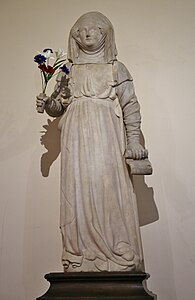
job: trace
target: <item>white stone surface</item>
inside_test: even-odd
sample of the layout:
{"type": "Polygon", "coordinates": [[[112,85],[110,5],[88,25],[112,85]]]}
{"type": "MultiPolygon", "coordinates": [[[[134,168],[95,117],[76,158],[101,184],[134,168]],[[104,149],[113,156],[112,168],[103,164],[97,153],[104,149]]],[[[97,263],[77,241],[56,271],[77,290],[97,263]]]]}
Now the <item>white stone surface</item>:
{"type": "MultiPolygon", "coordinates": [[[[135,94],[131,76],[123,64],[116,60],[117,53],[115,43],[113,27],[108,19],[99,12],[90,12],[81,16],[71,29],[69,39],[68,58],[71,63],[68,79],[64,79],[65,75],[59,74],[54,92],[50,98],[42,94],[46,112],[53,117],[62,115],[59,125],[61,132],[61,212],[60,223],[63,245],[63,251],[62,260],[65,271],[135,271],[143,269],[143,262],[136,198],[127,167],[125,157],[140,159],[147,157],[147,151],[139,143],[140,131],[140,116],[139,105],[135,94]],[[64,91],[66,82],[71,95],[68,101],[64,103],[64,91]]],[[[40,94],[37,101],[38,108],[42,106],[40,94]]]]}
{"type": "Polygon", "coordinates": [[[45,47],[50,46],[55,50],[59,47],[66,50],[69,30],[75,19],[86,11],[97,10],[108,16],[114,25],[119,55],[118,58],[123,61],[135,79],[135,86],[142,113],[142,128],[146,141],[146,146],[150,151],[150,158],[153,164],[154,172],[152,176],[146,176],[145,180],[148,186],[154,188],[154,197],[159,213],[159,220],[155,222],[153,207],[146,192],[142,187],[143,178],[139,176],[137,190],[141,224],[149,224],[141,227],[142,239],[146,269],[151,275],[148,284],[149,288],[158,294],[158,300],[194,300],[195,288],[194,282],[195,272],[194,264],[195,258],[194,230],[195,226],[194,179],[195,164],[193,159],[195,143],[193,138],[194,134],[195,88],[194,82],[195,74],[194,55],[195,51],[194,32],[195,24],[194,13],[195,1],[165,0],[155,1],[123,0],[119,1],[107,0],[82,0],[60,1],[36,0],[32,1],[18,0],[16,1],[1,1],[0,7],[1,37],[1,67],[0,80],[1,84],[0,137],[0,183],[1,187],[0,212],[0,299],[33,300],[44,293],[49,286],[42,275],[52,271],[61,272],[61,238],[59,228],[59,169],[60,160],[57,156],[58,144],[56,124],[44,114],[39,116],[35,110],[35,95],[41,90],[40,77],[33,60],[34,55],[45,47]],[[37,142],[42,135],[43,125],[51,129],[44,138],[47,149],[37,142]]]}

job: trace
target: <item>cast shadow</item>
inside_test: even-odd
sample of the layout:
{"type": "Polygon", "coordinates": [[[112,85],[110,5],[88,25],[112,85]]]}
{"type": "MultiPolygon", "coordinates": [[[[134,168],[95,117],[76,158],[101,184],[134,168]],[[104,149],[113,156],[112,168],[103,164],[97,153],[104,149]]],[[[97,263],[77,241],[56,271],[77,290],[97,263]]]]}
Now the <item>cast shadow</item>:
{"type": "Polygon", "coordinates": [[[138,212],[139,218],[139,222],[140,226],[143,226],[154,222],[158,220],[159,218],[157,207],[155,203],[154,196],[154,192],[152,187],[148,187],[146,183],[145,184],[145,179],[143,175],[134,175],[133,178],[133,183],[135,190],[137,201],[138,212]]]}
{"type": "Polygon", "coordinates": [[[41,158],[41,172],[43,177],[48,177],[50,169],[50,168],[53,163],[57,158],[60,152],[60,130],[58,129],[58,125],[60,118],[56,118],[53,120],[48,119],[46,125],[43,125],[44,131],[41,131],[43,134],[40,139],[41,144],[44,146],[47,151],[48,152],[43,153],[42,157],[41,158]]]}
{"type": "MultiPolygon", "coordinates": [[[[148,187],[146,183],[145,182],[145,176],[143,175],[133,175],[133,183],[135,190],[137,201],[139,220],[140,226],[143,226],[154,222],[158,220],[159,218],[158,210],[154,199],[154,191],[152,187],[148,187]]],[[[141,133],[140,141],[144,148],[145,146],[145,141],[142,131],[141,133]]]]}

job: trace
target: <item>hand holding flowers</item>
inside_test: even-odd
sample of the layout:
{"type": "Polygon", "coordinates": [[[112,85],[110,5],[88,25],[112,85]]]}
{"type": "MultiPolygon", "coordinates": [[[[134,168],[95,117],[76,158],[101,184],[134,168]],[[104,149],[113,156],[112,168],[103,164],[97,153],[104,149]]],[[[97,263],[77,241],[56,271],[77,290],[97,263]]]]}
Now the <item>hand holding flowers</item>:
{"type": "Polygon", "coordinates": [[[58,74],[60,70],[66,74],[68,74],[69,70],[66,65],[65,62],[67,62],[66,55],[61,49],[59,49],[54,53],[52,49],[48,48],[44,49],[42,53],[37,54],[34,58],[34,62],[36,62],[41,72],[42,92],[37,98],[37,111],[40,113],[44,113],[45,103],[49,98],[45,94],[48,83],[50,79],[58,74]],[[54,61],[53,65],[49,64],[51,59],[55,60],[54,61]]]}
{"type": "Polygon", "coordinates": [[[45,104],[49,99],[49,97],[44,93],[40,93],[37,97],[36,104],[37,112],[42,113],[43,113],[45,108],[45,104]]]}

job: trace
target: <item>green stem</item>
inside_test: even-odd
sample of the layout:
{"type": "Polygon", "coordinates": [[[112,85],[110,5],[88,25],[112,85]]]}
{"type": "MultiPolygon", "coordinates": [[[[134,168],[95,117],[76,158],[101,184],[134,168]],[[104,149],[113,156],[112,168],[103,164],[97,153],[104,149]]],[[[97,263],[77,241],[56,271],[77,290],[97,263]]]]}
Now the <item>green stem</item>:
{"type": "Polygon", "coordinates": [[[44,94],[47,86],[47,82],[48,82],[47,76],[43,70],[42,72],[44,79],[45,82],[43,83],[45,83],[43,87],[43,92],[44,94]]]}
{"type": "Polygon", "coordinates": [[[47,83],[45,83],[45,85],[43,89],[43,93],[45,93],[47,85],[47,83]]]}
{"type": "Polygon", "coordinates": [[[44,84],[43,80],[43,76],[42,72],[43,74],[42,70],[40,73],[41,75],[41,79],[42,87],[42,91],[44,88],[44,84]]]}

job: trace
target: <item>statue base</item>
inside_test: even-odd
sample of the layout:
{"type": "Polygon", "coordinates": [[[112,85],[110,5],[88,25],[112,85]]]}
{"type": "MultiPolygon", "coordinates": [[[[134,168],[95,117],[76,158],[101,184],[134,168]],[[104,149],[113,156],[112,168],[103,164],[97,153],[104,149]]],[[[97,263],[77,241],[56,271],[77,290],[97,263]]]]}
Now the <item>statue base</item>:
{"type": "Polygon", "coordinates": [[[46,280],[50,282],[50,286],[47,292],[36,300],[64,300],[69,299],[94,300],[98,299],[105,300],[147,300],[155,300],[156,296],[147,290],[146,285],[144,281],[149,278],[149,275],[143,272],[136,273],[122,272],[73,272],[69,273],[50,273],[45,275],[46,280]]]}

